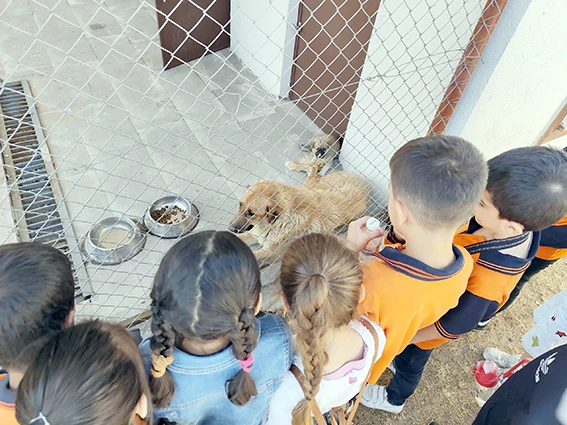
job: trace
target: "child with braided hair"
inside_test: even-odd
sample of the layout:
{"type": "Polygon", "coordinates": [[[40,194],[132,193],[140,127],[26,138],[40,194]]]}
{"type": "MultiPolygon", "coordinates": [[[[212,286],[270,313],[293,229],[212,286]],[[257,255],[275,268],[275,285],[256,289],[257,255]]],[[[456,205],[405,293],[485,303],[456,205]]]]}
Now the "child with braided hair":
{"type": "Polygon", "coordinates": [[[271,401],[268,425],[313,425],[312,414],[318,425],[324,420],[328,420],[331,409],[346,404],[361,391],[367,380],[372,366],[380,356],[385,345],[384,332],[379,326],[363,317],[356,317],[357,304],[364,298],[361,267],[356,256],[338,239],[332,235],[310,234],[293,241],[283,256],[281,270],[282,302],[289,315],[299,353],[290,372],[271,401]],[[323,419],[323,413],[327,413],[327,419],[323,419]]]}
{"type": "Polygon", "coordinates": [[[152,305],[152,337],[142,342],[141,351],[150,374],[150,389],[152,393],[155,417],[167,419],[180,425],[201,424],[261,424],[266,417],[271,396],[278,388],[290,367],[293,354],[291,331],[283,318],[269,314],[259,314],[262,300],[259,268],[254,255],[247,245],[232,233],[226,232],[205,231],[188,236],[176,243],[164,257],[157,272],[151,293],[152,305]]]}

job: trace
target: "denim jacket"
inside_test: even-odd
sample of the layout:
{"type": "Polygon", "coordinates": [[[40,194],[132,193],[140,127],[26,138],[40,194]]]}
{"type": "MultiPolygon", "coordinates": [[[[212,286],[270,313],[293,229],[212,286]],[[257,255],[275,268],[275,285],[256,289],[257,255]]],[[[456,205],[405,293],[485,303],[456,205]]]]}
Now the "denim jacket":
{"type": "MultiPolygon", "coordinates": [[[[253,352],[254,362],[251,374],[256,384],[258,395],[252,398],[246,405],[239,407],[230,402],[225,391],[225,383],[241,370],[241,366],[229,347],[215,354],[207,356],[195,356],[174,348],[174,361],[167,369],[172,376],[175,384],[175,394],[170,404],[162,408],[154,408],[154,417],[156,421],[163,418],[181,425],[257,425],[262,423],[266,417],[271,398],[280,385],[291,365],[293,354],[293,345],[291,331],[286,321],[281,316],[266,314],[255,318],[260,341],[253,352]]],[[[140,349],[148,371],[151,363],[151,351],[148,338],[141,343],[140,349]]]]}

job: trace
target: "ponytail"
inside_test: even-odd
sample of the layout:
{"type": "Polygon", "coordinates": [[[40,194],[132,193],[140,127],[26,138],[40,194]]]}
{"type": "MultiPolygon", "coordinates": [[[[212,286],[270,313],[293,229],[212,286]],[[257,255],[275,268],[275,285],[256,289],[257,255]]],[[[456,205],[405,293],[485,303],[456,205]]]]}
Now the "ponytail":
{"type": "Polygon", "coordinates": [[[292,425],[313,425],[312,414],[328,357],[323,347],[322,341],[325,334],[331,329],[347,325],[354,317],[359,298],[362,279],[362,272],[358,260],[342,242],[334,236],[321,234],[309,234],[295,240],[288,247],[282,258],[280,277],[283,295],[285,299],[296,336],[296,344],[302,359],[305,379],[303,383],[304,399],[297,404],[292,413],[292,425]]]}
{"type": "Polygon", "coordinates": [[[157,407],[163,407],[169,404],[173,397],[175,390],[173,379],[167,370],[167,366],[173,362],[173,349],[175,341],[175,332],[171,324],[163,319],[154,301],[152,304],[152,321],[151,328],[153,335],[150,341],[150,347],[152,351],[152,358],[151,373],[149,381],[150,390],[152,394],[153,404],[157,407]]]}
{"type": "Polygon", "coordinates": [[[257,394],[257,390],[255,382],[249,373],[252,366],[251,361],[253,361],[252,352],[256,346],[257,342],[257,333],[255,319],[254,309],[247,308],[242,311],[234,328],[230,333],[230,338],[234,355],[240,362],[242,368],[234,377],[227,381],[226,390],[229,400],[237,406],[242,406],[248,403],[251,398],[257,394]]]}

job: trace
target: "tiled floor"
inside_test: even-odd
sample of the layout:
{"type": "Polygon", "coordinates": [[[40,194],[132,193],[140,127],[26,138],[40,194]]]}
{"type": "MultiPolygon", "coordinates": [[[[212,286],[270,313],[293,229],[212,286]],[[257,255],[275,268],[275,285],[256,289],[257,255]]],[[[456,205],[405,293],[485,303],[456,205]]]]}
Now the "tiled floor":
{"type": "MultiPolygon", "coordinates": [[[[113,215],[141,216],[152,201],[166,194],[179,194],[195,202],[201,212],[200,229],[225,229],[247,184],[262,178],[300,181],[304,176],[285,170],[284,161],[300,156],[299,145],[317,132],[317,128],[292,103],[271,97],[250,73],[228,49],[163,73],[155,13],[151,5],[140,0],[41,0],[8,0],[6,9],[0,6],[0,77],[9,80],[28,79],[38,103],[39,114],[73,225],[75,245],[97,219],[113,215]]],[[[174,242],[148,236],[145,249],[135,258],[119,266],[86,265],[94,295],[91,302],[80,306],[79,314],[122,320],[133,316],[147,308],[147,293],[160,258],[174,242]]]]}

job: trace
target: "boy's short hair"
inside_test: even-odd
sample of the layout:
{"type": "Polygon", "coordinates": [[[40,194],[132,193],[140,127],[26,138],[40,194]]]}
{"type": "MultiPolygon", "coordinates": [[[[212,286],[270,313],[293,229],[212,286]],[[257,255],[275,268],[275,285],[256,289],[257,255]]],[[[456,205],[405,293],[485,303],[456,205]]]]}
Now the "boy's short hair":
{"type": "Polygon", "coordinates": [[[567,214],[567,155],[562,151],[554,148],[539,146],[512,149],[489,160],[489,175],[487,190],[491,197],[491,201],[498,211],[501,218],[521,224],[526,231],[536,231],[541,230],[552,225],[567,214]]]}
{"type": "Polygon", "coordinates": [[[0,364],[4,367],[24,371],[31,362],[45,340],[55,332],[62,330],[66,319],[74,307],[74,281],[70,261],[63,253],[52,247],[37,243],[14,243],[0,246],[0,364]]]}
{"type": "Polygon", "coordinates": [[[486,161],[480,151],[470,143],[459,137],[441,135],[419,138],[408,142],[397,151],[390,160],[391,178],[390,182],[394,196],[402,200],[410,211],[416,221],[421,225],[430,229],[439,228],[449,229],[458,227],[464,223],[472,216],[474,209],[479,202],[486,185],[488,172],[486,161]]]}

